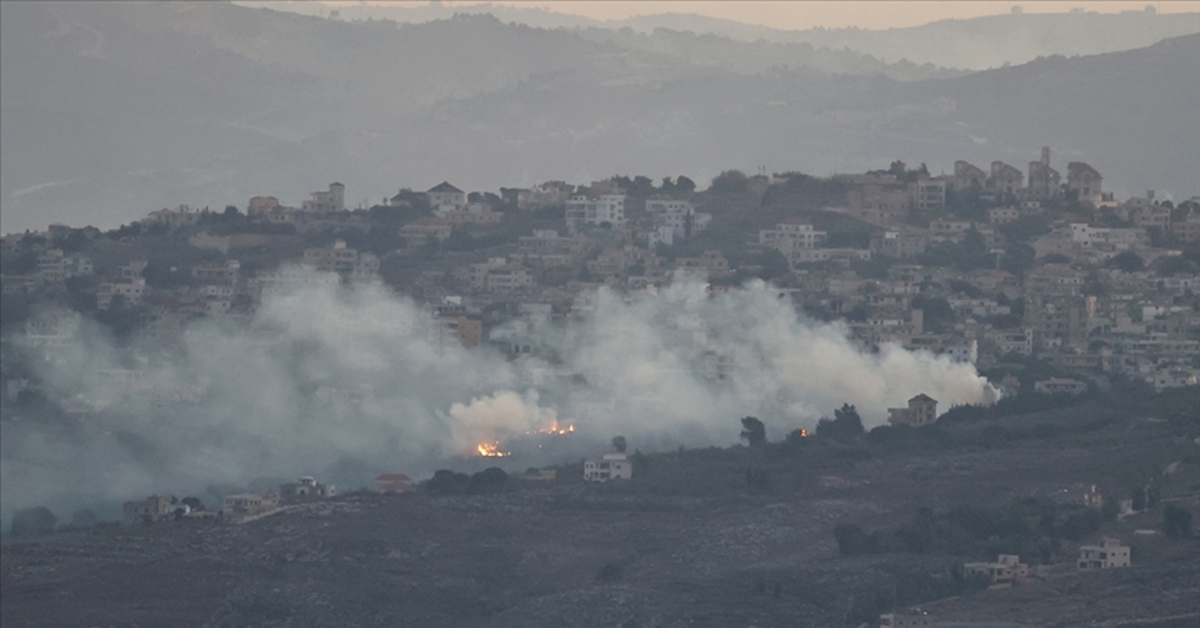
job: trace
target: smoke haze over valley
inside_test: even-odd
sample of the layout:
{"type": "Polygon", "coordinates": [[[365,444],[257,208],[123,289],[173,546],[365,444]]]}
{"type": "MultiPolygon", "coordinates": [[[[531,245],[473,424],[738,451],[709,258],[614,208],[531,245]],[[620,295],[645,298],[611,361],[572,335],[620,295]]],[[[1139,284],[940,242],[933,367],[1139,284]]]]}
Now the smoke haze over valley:
{"type": "Polygon", "coordinates": [[[843,403],[855,403],[868,427],[883,424],[888,409],[923,391],[945,405],[992,402],[996,391],[969,365],[887,344],[874,354],[858,349],[842,326],[798,318],[790,301],[762,282],[709,297],[705,282],[681,279],[661,291],[623,296],[603,288],[586,299],[590,305],[565,323],[530,316],[498,329],[491,336],[534,347],[532,355],[513,362],[496,350],[467,350],[446,337],[417,304],[378,285],[312,289],[266,299],[252,325],[241,331],[202,321],[191,326],[179,351],[156,356],[150,367],[138,362],[138,350],[120,348],[94,324],[81,324],[74,342],[51,361],[32,363],[48,394],[91,409],[86,419],[68,413],[49,423],[22,422],[6,427],[0,473],[5,511],[42,502],[62,506],[104,502],[173,486],[202,493],[206,484],[240,485],[254,478],[285,477],[311,472],[359,483],[400,466],[410,473],[429,474],[450,460],[475,456],[478,442],[501,442],[560,423],[573,425],[578,432],[513,460],[525,466],[567,461],[619,433],[644,450],[729,444],[737,439],[737,417],[754,415],[769,423],[772,439],[798,427],[809,429],[843,403]]]}

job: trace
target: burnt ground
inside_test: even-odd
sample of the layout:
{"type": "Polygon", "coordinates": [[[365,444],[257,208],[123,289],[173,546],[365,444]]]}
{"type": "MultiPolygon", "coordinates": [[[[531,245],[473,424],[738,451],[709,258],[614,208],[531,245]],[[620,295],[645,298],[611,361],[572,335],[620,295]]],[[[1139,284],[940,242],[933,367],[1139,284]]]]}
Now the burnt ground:
{"type": "MultiPolygon", "coordinates": [[[[870,458],[834,447],[806,449],[769,460],[746,447],[700,450],[647,457],[631,483],[586,486],[568,466],[556,483],[512,481],[501,495],[463,496],[350,494],[239,525],[200,520],[129,527],[100,527],[5,544],[0,553],[0,617],[4,626],[639,626],[856,626],[862,601],[895,588],[899,580],[946,573],[951,564],[986,558],[896,554],[840,557],[831,529],[842,521],[872,529],[905,521],[920,506],[942,509],[964,503],[993,505],[1029,495],[1070,500],[1091,484],[1126,488],[1139,471],[1159,474],[1170,458],[1186,454],[1162,496],[1195,509],[1200,479],[1193,443],[1130,418],[1079,438],[1027,440],[995,447],[875,452],[870,458]],[[748,465],[771,469],[771,486],[750,492],[743,473],[748,465]]],[[[941,619],[1006,621],[1029,626],[1190,626],[1200,624],[1200,542],[1133,535],[1134,529],[1159,527],[1161,509],[1106,525],[1103,532],[1134,544],[1134,568],[1083,575],[1071,569],[1072,553],[1065,552],[1043,580],[1006,591],[981,592],[922,604],[941,619]]]]}

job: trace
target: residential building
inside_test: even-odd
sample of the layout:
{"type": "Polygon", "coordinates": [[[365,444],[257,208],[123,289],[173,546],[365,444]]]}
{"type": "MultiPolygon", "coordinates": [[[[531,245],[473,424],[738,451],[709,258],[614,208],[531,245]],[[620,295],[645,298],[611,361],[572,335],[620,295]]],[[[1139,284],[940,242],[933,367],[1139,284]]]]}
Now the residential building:
{"type": "Polygon", "coordinates": [[[885,257],[901,259],[913,258],[924,253],[929,243],[929,235],[923,231],[913,230],[899,230],[895,231],[886,231],[881,235],[872,237],[870,243],[872,252],[885,257]]]}
{"type": "Polygon", "coordinates": [[[997,193],[1010,194],[1019,194],[1023,188],[1024,174],[1017,168],[1000,161],[992,161],[991,166],[991,174],[987,182],[987,189],[997,193]]]}
{"type": "Polygon", "coordinates": [[[449,222],[444,219],[433,216],[424,216],[402,226],[399,231],[399,235],[405,242],[407,247],[416,248],[426,245],[431,239],[441,242],[448,238],[453,230],[449,222]]]}
{"type": "Polygon", "coordinates": [[[99,285],[97,291],[97,309],[108,310],[114,298],[118,296],[122,297],[127,306],[136,306],[141,304],[146,288],[146,280],[139,277],[128,282],[118,283],[105,282],[99,285]]]}
{"type": "Polygon", "coordinates": [[[986,172],[970,163],[963,160],[959,160],[954,163],[954,172],[952,180],[954,190],[960,192],[974,189],[982,192],[988,181],[988,176],[986,172]]]}
{"type": "Polygon", "coordinates": [[[684,239],[706,229],[711,219],[711,215],[706,213],[697,213],[691,203],[687,201],[671,199],[650,199],[645,202],[645,209],[651,220],[652,225],[661,233],[660,240],[669,245],[673,243],[674,239],[684,239]]]}
{"type": "Polygon", "coordinates": [[[1087,384],[1077,380],[1065,378],[1052,378],[1036,382],[1034,388],[1036,393],[1047,394],[1062,394],[1077,395],[1081,394],[1087,390],[1087,384]]]}
{"type": "Polygon", "coordinates": [[[381,493],[402,493],[413,492],[416,490],[413,480],[408,476],[404,474],[384,474],[375,478],[375,491],[381,493]]]}
{"type": "Polygon", "coordinates": [[[687,270],[703,270],[708,278],[724,277],[730,273],[728,260],[718,251],[704,251],[699,257],[676,258],[675,262],[676,269],[687,270]]]}
{"type": "Polygon", "coordinates": [[[1028,579],[1030,575],[1030,570],[1027,564],[1021,563],[1019,555],[999,555],[996,562],[984,562],[966,563],[963,567],[964,575],[980,575],[988,577],[993,584],[1003,584],[1010,585],[1028,579]]]}
{"type": "Polygon", "coordinates": [[[605,453],[600,460],[586,460],[584,464],[584,480],[594,482],[604,482],[615,479],[632,479],[632,462],[628,460],[626,454],[620,453],[605,453]]]}
{"type": "Polygon", "coordinates": [[[337,181],[328,185],[328,191],[321,191],[310,193],[310,199],[303,202],[301,209],[306,212],[317,213],[330,213],[341,212],[345,210],[344,201],[344,192],[345,186],[337,181]]]}
{"type": "Polygon", "coordinates": [[[300,501],[333,497],[336,491],[334,486],[320,483],[311,476],[304,476],[296,482],[280,484],[280,498],[284,501],[300,501]]]}
{"type": "Polygon", "coordinates": [[[158,495],[152,495],[143,500],[124,502],[123,507],[123,519],[126,524],[131,524],[156,521],[166,517],[172,515],[175,509],[169,497],[158,495]]]}
{"type": "Polygon", "coordinates": [[[574,196],[566,202],[566,220],[568,231],[573,234],[590,227],[601,227],[616,228],[625,224],[625,207],[626,197],[621,194],[603,194],[596,198],[591,198],[581,195],[574,196]]]}
{"type": "Polygon", "coordinates": [[[937,211],[945,208],[946,190],[946,179],[941,177],[929,178],[925,176],[908,185],[912,206],[919,211],[937,211]]]}
{"type": "Polygon", "coordinates": [[[780,223],[773,229],[761,230],[759,234],[759,245],[765,248],[775,249],[784,255],[792,266],[801,261],[797,257],[800,252],[816,249],[824,242],[827,236],[827,232],[815,230],[812,225],[801,219],[790,219],[780,223]]]}
{"type": "Polygon", "coordinates": [[[444,207],[455,209],[465,206],[467,203],[466,193],[448,182],[444,181],[426,192],[426,196],[429,206],[436,209],[444,207]]]}
{"type": "Polygon", "coordinates": [[[923,393],[909,399],[907,408],[889,408],[889,423],[893,425],[908,425],[917,427],[934,423],[937,417],[936,408],[938,401],[923,393]]]}
{"type": "Polygon", "coordinates": [[[1010,223],[1016,221],[1020,216],[1020,210],[1015,207],[997,207],[988,210],[988,222],[994,225],[1010,223]]]}
{"type": "Polygon", "coordinates": [[[304,264],[319,271],[349,273],[353,271],[358,261],[358,250],[348,248],[344,240],[338,239],[329,247],[317,247],[306,249],[304,253],[304,264]]]}
{"type": "Polygon", "coordinates": [[[276,507],[280,504],[276,497],[253,494],[236,494],[223,497],[222,503],[222,514],[231,517],[248,517],[263,513],[276,507]]]}
{"type": "Polygon", "coordinates": [[[574,186],[561,181],[551,181],[525,189],[501,189],[502,197],[509,202],[515,202],[519,210],[523,211],[539,209],[546,207],[555,207],[564,206],[566,202],[574,192],[574,186]]]}
{"type": "Polygon", "coordinates": [[[1030,162],[1027,192],[1030,196],[1036,199],[1046,199],[1058,197],[1060,193],[1061,174],[1050,166],[1050,148],[1045,146],[1042,150],[1042,158],[1038,161],[1030,162]]]}
{"type": "Polygon", "coordinates": [[[1068,162],[1067,189],[1078,194],[1078,199],[1082,202],[1089,202],[1095,197],[1099,198],[1102,194],[1102,177],[1100,173],[1088,164],[1084,162],[1068,162]]]}
{"type": "Polygon", "coordinates": [[[1120,544],[1119,540],[1105,537],[1100,545],[1086,545],[1080,547],[1080,555],[1077,565],[1079,570],[1092,570],[1129,567],[1131,563],[1130,558],[1130,548],[1120,544]]]}

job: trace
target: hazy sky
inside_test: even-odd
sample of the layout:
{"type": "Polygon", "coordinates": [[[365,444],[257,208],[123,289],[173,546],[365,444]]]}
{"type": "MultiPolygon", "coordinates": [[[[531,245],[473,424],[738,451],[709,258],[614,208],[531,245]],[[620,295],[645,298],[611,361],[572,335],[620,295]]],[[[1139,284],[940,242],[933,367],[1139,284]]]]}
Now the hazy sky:
{"type": "MultiPolygon", "coordinates": [[[[961,19],[1007,13],[1019,5],[1026,13],[1043,12],[1062,13],[1077,9],[1106,13],[1143,10],[1152,5],[1159,13],[1200,11],[1200,0],[1181,0],[1162,2],[1092,1],[1088,2],[1049,0],[1015,2],[939,0],[913,1],[764,1],[744,0],[735,2],[723,1],[666,0],[637,2],[560,0],[556,1],[494,0],[492,4],[531,8],[543,8],[557,12],[581,15],[594,19],[623,19],[637,15],[664,13],[691,13],[784,29],[798,30],[816,27],[838,28],[855,26],[870,29],[913,26],[944,19],[961,19]]],[[[424,6],[429,2],[386,2],[372,1],[371,4],[394,4],[402,6],[424,6]]],[[[448,2],[441,3],[450,7],[481,4],[473,1],[448,2]]],[[[360,4],[356,2],[328,2],[325,4],[360,4]]]]}

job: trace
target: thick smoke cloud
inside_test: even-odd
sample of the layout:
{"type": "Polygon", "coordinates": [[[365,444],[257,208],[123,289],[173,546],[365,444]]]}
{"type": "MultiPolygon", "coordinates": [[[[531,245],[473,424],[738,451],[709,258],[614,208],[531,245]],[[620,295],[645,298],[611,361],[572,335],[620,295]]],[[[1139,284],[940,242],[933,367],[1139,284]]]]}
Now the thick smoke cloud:
{"type": "MultiPolygon", "coordinates": [[[[378,285],[310,288],[266,299],[249,325],[209,320],[190,325],[180,346],[171,350],[118,347],[94,326],[82,325],[77,342],[36,366],[51,395],[94,410],[46,425],[31,422],[5,423],[0,462],[0,495],[5,510],[45,503],[61,505],[130,499],[156,492],[198,492],[211,483],[244,486],[252,479],[324,472],[359,477],[371,472],[405,472],[419,476],[453,463],[446,459],[473,454],[476,443],[496,441],[544,428],[556,421],[578,425],[574,450],[558,449],[559,463],[596,448],[618,433],[643,451],[679,446],[727,445],[737,440],[740,416],[762,417],[774,439],[797,427],[809,427],[846,401],[857,405],[868,427],[885,422],[886,409],[924,391],[943,405],[989,401],[993,391],[971,366],[892,346],[868,354],[851,343],[843,326],[805,320],[769,286],[759,283],[711,296],[703,282],[681,278],[662,290],[624,295],[602,289],[577,302],[577,313],[565,320],[521,319],[494,329],[491,337],[529,349],[514,361],[492,346],[467,350],[421,306],[378,285]]],[[[539,458],[513,456],[514,469],[555,461],[549,449],[539,458]]]]}

